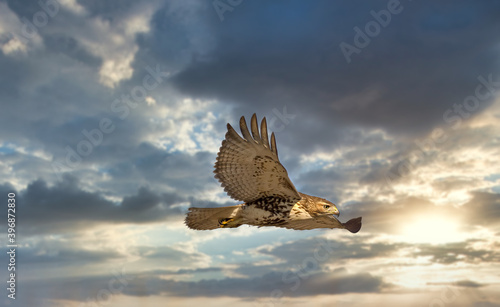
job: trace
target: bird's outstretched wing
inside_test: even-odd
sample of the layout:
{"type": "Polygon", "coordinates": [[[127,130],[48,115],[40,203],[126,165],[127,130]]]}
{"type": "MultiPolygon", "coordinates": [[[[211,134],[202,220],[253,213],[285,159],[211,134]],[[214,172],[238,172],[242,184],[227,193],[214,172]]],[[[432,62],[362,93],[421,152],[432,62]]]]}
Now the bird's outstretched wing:
{"type": "Polygon", "coordinates": [[[248,129],[244,116],[240,120],[240,127],[243,138],[239,136],[229,123],[227,126],[228,130],[220,148],[215,165],[214,175],[221,183],[228,195],[234,199],[250,203],[262,198],[269,197],[281,198],[292,205],[302,198],[289,178],[286,170],[279,160],[274,133],[272,133],[270,143],[268,138],[266,118],[262,120],[259,132],[257,119],[255,113],[251,119],[251,134],[248,129]]]}
{"type": "Polygon", "coordinates": [[[290,220],[286,223],[281,225],[275,225],[278,227],[299,230],[307,230],[321,228],[329,228],[331,229],[336,228],[347,229],[352,233],[356,233],[360,230],[361,226],[361,217],[356,218],[352,219],[345,223],[342,223],[333,216],[321,216],[317,217],[313,217],[304,219],[300,219],[290,220]]]}

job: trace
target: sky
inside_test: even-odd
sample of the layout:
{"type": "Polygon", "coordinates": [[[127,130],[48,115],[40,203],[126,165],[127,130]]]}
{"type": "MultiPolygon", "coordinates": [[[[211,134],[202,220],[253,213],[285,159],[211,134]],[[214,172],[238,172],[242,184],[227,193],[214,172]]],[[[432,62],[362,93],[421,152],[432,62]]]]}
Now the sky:
{"type": "Polygon", "coordinates": [[[460,306],[489,307],[500,306],[500,34],[500,3],[495,1],[320,1],[200,0],[142,1],[56,0],[24,1],[0,0],[0,190],[4,205],[0,211],[2,230],[1,276],[5,283],[0,306],[68,307],[101,306],[302,306],[460,306]],[[298,191],[325,198],[337,204],[342,222],[362,215],[364,224],[357,235],[336,228],[299,231],[269,227],[242,226],[236,229],[190,230],[183,223],[188,207],[220,207],[239,203],[226,195],[213,175],[213,164],[229,123],[236,127],[241,116],[267,117],[269,130],[276,134],[280,159],[298,191]],[[15,199],[15,300],[8,297],[10,250],[7,239],[8,199],[15,199]]]}

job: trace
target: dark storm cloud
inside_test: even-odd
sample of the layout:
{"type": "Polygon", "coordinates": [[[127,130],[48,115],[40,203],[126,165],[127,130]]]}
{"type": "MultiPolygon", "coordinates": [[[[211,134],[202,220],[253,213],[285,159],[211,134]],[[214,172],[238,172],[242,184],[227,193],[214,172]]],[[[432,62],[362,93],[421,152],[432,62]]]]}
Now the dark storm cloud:
{"type": "Polygon", "coordinates": [[[448,243],[439,245],[419,244],[418,247],[419,251],[414,254],[416,256],[429,256],[433,257],[430,261],[443,264],[451,264],[459,262],[475,263],[496,262],[500,262],[500,254],[494,249],[477,249],[470,245],[477,241],[471,240],[468,241],[455,243],[448,243]]]}
{"type": "Polygon", "coordinates": [[[463,205],[469,212],[470,222],[479,225],[498,225],[500,220],[500,194],[484,192],[472,192],[473,198],[467,203],[463,205]]]}
{"type": "MultiPolygon", "coordinates": [[[[172,205],[188,200],[173,193],[156,193],[145,187],[139,188],[135,194],[124,197],[120,203],[114,203],[106,199],[98,192],[88,192],[82,189],[73,177],[65,176],[64,181],[49,187],[44,180],[38,180],[29,184],[26,189],[17,193],[17,209],[23,212],[19,222],[23,235],[33,235],[43,233],[48,233],[82,229],[89,227],[98,223],[144,223],[160,221],[174,216],[178,218],[183,213],[180,208],[171,208],[172,205]]],[[[2,186],[2,190],[9,191],[9,186],[2,186]]],[[[1,215],[6,218],[6,212],[1,215]]]]}
{"type": "MultiPolygon", "coordinates": [[[[100,191],[88,192],[83,189],[84,183],[69,175],[63,175],[63,180],[51,186],[42,178],[30,183],[24,191],[15,191],[13,187],[7,184],[0,186],[5,191],[4,196],[10,191],[18,194],[18,202],[23,211],[23,232],[34,235],[38,232],[56,232],[65,229],[79,229],[92,226],[96,223],[144,223],[160,221],[169,218],[182,219],[183,209],[170,207],[180,203],[188,203],[197,207],[215,207],[235,204],[222,204],[201,199],[195,195],[208,188],[215,188],[220,185],[213,177],[213,153],[199,152],[193,155],[175,152],[167,153],[145,142],[136,147],[128,145],[118,146],[120,150],[112,145],[102,147],[102,151],[96,153],[88,162],[100,163],[100,172],[111,176],[110,180],[99,183],[100,191]],[[115,203],[105,199],[105,195],[115,197],[125,195],[120,203],[115,203]],[[173,192],[159,192],[168,186],[173,192]],[[147,183],[149,187],[139,186],[141,182],[147,183]]],[[[21,173],[25,173],[24,168],[30,160],[22,159],[12,164],[21,173]]],[[[19,156],[12,153],[9,161],[19,156]]],[[[6,216],[3,211],[0,216],[6,216]]]]}
{"type": "MultiPolygon", "coordinates": [[[[78,5],[84,7],[91,17],[99,16],[106,20],[111,21],[119,16],[128,15],[136,3],[136,1],[126,0],[117,2],[97,1],[92,0],[90,1],[76,1],[78,5]]],[[[14,0],[7,0],[7,2],[9,9],[16,13],[18,16],[25,17],[30,20],[32,19],[34,14],[42,10],[42,6],[40,5],[40,1],[32,0],[23,1],[22,3],[14,0]]],[[[58,7],[58,13],[54,16],[60,19],[75,17],[70,13],[72,12],[66,10],[64,6],[55,1],[44,1],[41,3],[50,3],[50,5],[58,7]]],[[[55,22],[58,20],[54,20],[51,22],[55,22]]]]}
{"type": "MultiPolygon", "coordinates": [[[[281,297],[305,297],[319,295],[328,295],[348,293],[381,293],[393,287],[380,277],[367,273],[351,273],[342,267],[334,270],[316,270],[305,268],[301,271],[291,271],[294,261],[290,261],[284,266],[270,266],[266,270],[252,270],[261,274],[246,274],[238,269],[234,271],[249,277],[243,278],[204,279],[197,281],[177,281],[164,277],[170,275],[183,275],[220,273],[225,270],[218,267],[172,270],[153,270],[136,274],[124,272],[120,274],[90,277],[48,279],[42,282],[36,281],[26,281],[23,286],[30,291],[36,291],[36,297],[44,297],[55,287],[59,288],[56,299],[65,299],[79,301],[94,299],[102,289],[109,289],[110,280],[116,278],[123,281],[125,286],[120,288],[120,293],[132,296],[148,296],[211,297],[227,296],[245,298],[267,298],[279,293],[281,297]]],[[[485,257],[485,250],[475,251],[469,246],[472,242],[435,246],[423,244],[414,246],[422,251],[413,256],[438,257],[448,256],[452,254],[461,255],[461,261],[471,262],[488,261],[485,257]]],[[[351,250],[347,253],[342,252],[334,240],[326,240],[340,258],[354,259],[388,257],[392,251],[400,250],[402,245],[394,246],[379,244],[363,244],[359,243],[349,244],[342,248],[351,250]],[[365,249],[372,246],[371,250],[365,249]]],[[[149,248],[138,248],[142,257],[151,261],[157,258],[170,259],[180,259],[194,261],[199,260],[199,255],[187,253],[167,247],[149,248]]],[[[302,240],[274,248],[264,253],[285,259],[293,255],[293,259],[309,256],[300,250],[314,248],[312,240],[302,240]]],[[[479,288],[488,285],[469,280],[462,280],[452,283],[429,283],[433,285],[448,285],[471,288],[479,288]]],[[[112,258],[103,252],[101,262],[112,258]]],[[[436,259],[438,263],[454,263],[441,259],[436,259]]],[[[77,259],[87,260],[85,255],[77,259]]]]}
{"type": "Polygon", "coordinates": [[[89,12],[91,16],[100,16],[107,20],[112,20],[117,17],[130,12],[130,11],[134,6],[137,2],[132,0],[126,0],[117,2],[113,2],[94,0],[88,1],[78,1],[78,4],[82,6],[89,12]]]}
{"type": "Polygon", "coordinates": [[[46,47],[48,51],[55,53],[60,53],[72,58],[77,61],[82,63],[87,66],[94,67],[100,67],[102,64],[102,59],[93,55],[88,51],[80,45],[76,39],[70,36],[62,34],[57,34],[53,35],[49,35],[45,36],[44,41],[46,47]]]}
{"type": "MultiPolygon", "coordinates": [[[[313,195],[321,195],[321,197],[326,198],[335,203],[338,203],[340,191],[343,187],[340,183],[344,183],[348,181],[353,178],[347,178],[343,177],[343,173],[330,169],[328,171],[320,170],[314,170],[302,175],[296,180],[296,184],[300,186],[301,192],[307,193],[313,195]]],[[[355,176],[351,173],[351,177],[355,176]]]]}
{"type": "Polygon", "coordinates": [[[183,275],[190,274],[203,273],[222,272],[223,270],[222,268],[214,267],[209,267],[207,268],[186,269],[172,270],[155,270],[148,273],[155,275],[183,275]]]}
{"type": "MultiPolygon", "coordinates": [[[[479,75],[487,76],[492,73],[498,81],[497,71],[496,34],[499,28],[498,3],[486,2],[452,1],[428,3],[401,1],[402,13],[392,16],[391,23],[380,32],[360,54],[353,54],[351,64],[347,63],[339,47],[340,42],[353,43],[354,27],[364,28],[365,24],[374,19],[369,11],[387,9],[387,1],[372,1],[363,4],[346,2],[316,1],[312,2],[294,1],[285,3],[253,1],[237,7],[223,22],[213,21],[216,48],[202,59],[194,59],[190,66],[175,76],[174,83],[189,96],[213,98],[240,106],[247,112],[285,105],[291,110],[302,117],[300,124],[290,128],[295,135],[316,135],[315,139],[300,137],[303,143],[316,142],[320,139],[334,141],[343,133],[342,127],[352,124],[373,127],[382,127],[392,132],[405,134],[426,133],[434,126],[443,124],[443,112],[455,103],[461,103],[465,97],[475,93],[479,75]],[[307,118],[314,118],[314,124],[307,123],[307,118]]],[[[485,109],[489,102],[485,100],[479,108],[485,109]]]]}
{"type": "MultiPolygon", "coordinates": [[[[2,109],[0,125],[0,139],[9,140],[28,148],[41,148],[56,155],[64,153],[64,147],[68,145],[74,146],[79,140],[84,138],[82,134],[83,129],[91,130],[95,128],[101,118],[109,115],[105,112],[112,100],[111,92],[98,84],[96,78],[98,67],[91,67],[88,71],[77,61],[87,61],[87,65],[96,65],[101,60],[91,56],[82,49],[76,47],[58,46],[52,45],[51,49],[56,49],[63,53],[69,53],[70,58],[62,54],[56,55],[38,49],[25,58],[8,56],[0,53],[0,64],[4,69],[0,75],[0,89],[5,94],[2,98],[2,109]],[[67,69],[60,69],[57,65],[65,65],[67,69]],[[41,58],[46,59],[42,63],[37,60],[41,58]],[[78,75],[73,74],[78,70],[78,75]]],[[[52,37],[60,45],[71,44],[71,38],[58,38],[52,37]]]]}
{"type": "Polygon", "coordinates": [[[143,175],[147,179],[153,181],[163,181],[179,191],[187,191],[191,192],[202,189],[210,182],[217,183],[213,176],[213,164],[215,160],[215,155],[207,152],[198,152],[193,155],[178,153],[171,153],[167,154],[157,149],[149,155],[141,156],[134,161],[134,165],[143,175]]]}
{"type": "MultiPolygon", "coordinates": [[[[405,243],[366,243],[367,237],[360,238],[352,237],[349,243],[330,239],[326,239],[318,237],[313,238],[303,239],[290,242],[268,248],[260,248],[256,251],[261,255],[271,256],[274,258],[271,264],[257,265],[250,263],[241,263],[234,271],[250,278],[262,275],[268,272],[285,272],[284,275],[291,276],[295,274],[300,275],[306,275],[315,274],[326,271],[329,264],[337,267],[361,259],[372,259],[374,260],[387,257],[393,257],[395,253],[413,246],[405,243]]],[[[340,232],[338,236],[343,236],[340,232]]]]}
{"type": "MultiPolygon", "coordinates": [[[[495,137],[497,128],[493,125],[489,124],[484,126],[476,127],[472,127],[468,125],[462,125],[455,129],[451,127],[443,129],[439,138],[434,138],[432,133],[424,137],[415,140],[410,144],[404,147],[399,148],[394,155],[387,156],[389,163],[382,163],[371,168],[370,172],[360,180],[360,183],[373,184],[380,187],[389,188],[393,183],[402,182],[411,178],[411,174],[420,168],[439,165],[442,167],[457,168],[462,168],[466,166],[473,165],[472,161],[464,163],[459,162],[462,151],[475,150],[489,152],[494,148],[498,147],[498,141],[495,137]],[[448,154],[452,154],[452,159],[444,159],[448,154]]],[[[474,187],[479,184],[485,178],[466,178],[458,176],[444,176],[441,178],[435,179],[432,183],[432,187],[439,191],[446,192],[474,187]]]]}
{"type": "Polygon", "coordinates": [[[42,239],[26,247],[22,247],[22,252],[19,256],[19,261],[32,270],[34,267],[47,269],[48,267],[55,268],[62,266],[85,265],[90,265],[98,263],[103,263],[107,261],[118,260],[125,260],[124,255],[114,250],[89,250],[80,247],[77,242],[66,242],[62,245],[60,241],[42,239]]]}
{"type": "MultiPolygon", "coordinates": [[[[174,73],[184,69],[193,59],[203,59],[209,52],[213,50],[213,39],[214,31],[217,31],[210,22],[213,16],[213,8],[211,2],[191,0],[177,0],[164,2],[160,8],[155,11],[150,21],[150,31],[147,33],[137,33],[136,42],[139,47],[132,66],[134,69],[134,75],[129,81],[125,81],[124,84],[141,82],[143,77],[137,73],[147,64],[151,65],[160,63],[163,69],[169,72],[174,73]]],[[[159,103],[165,103],[165,101],[159,101],[159,103]]]]}
{"type": "Polygon", "coordinates": [[[277,246],[271,249],[260,249],[259,253],[271,255],[280,259],[286,261],[286,266],[301,264],[305,259],[316,256],[318,258],[328,258],[324,261],[337,261],[341,259],[360,259],[385,257],[398,250],[408,245],[404,244],[376,243],[370,243],[354,242],[349,243],[333,240],[318,238],[311,238],[296,241],[277,246]]]}
{"type": "Polygon", "coordinates": [[[8,183],[0,184],[0,191],[1,195],[8,195],[10,193],[17,193],[16,189],[9,183],[7,182],[8,183]]]}
{"type": "MultiPolygon", "coordinates": [[[[310,265],[308,263],[313,257],[318,264],[316,269],[321,270],[324,264],[334,263],[338,265],[343,260],[372,259],[390,258],[395,259],[399,259],[398,252],[405,251],[412,257],[431,257],[429,263],[453,264],[459,262],[473,263],[482,262],[500,262],[500,254],[496,251],[496,247],[495,243],[490,243],[492,247],[486,248],[478,248],[473,245],[481,240],[469,240],[462,242],[448,243],[436,245],[429,244],[407,243],[367,243],[366,237],[353,237],[349,243],[329,239],[315,238],[300,240],[279,245],[269,249],[261,249],[257,252],[261,254],[274,256],[279,259],[278,264],[267,267],[268,270],[278,267],[284,270],[292,268],[297,269],[309,269],[310,265]]],[[[246,271],[251,276],[251,270],[259,270],[259,267],[250,265],[242,265],[236,270],[244,275],[246,271]]]]}
{"type": "Polygon", "coordinates": [[[447,285],[463,287],[476,288],[487,286],[484,284],[478,283],[474,281],[468,280],[461,280],[456,282],[450,283],[427,283],[430,285],[447,285]]]}
{"type": "Polygon", "coordinates": [[[83,301],[97,297],[100,291],[109,289],[110,280],[116,279],[125,286],[119,288],[123,294],[133,296],[147,296],[158,295],[184,297],[214,297],[225,296],[246,298],[255,297],[265,298],[270,296],[273,290],[281,291],[283,297],[294,297],[313,296],[322,294],[365,293],[379,292],[390,286],[380,278],[365,273],[357,274],[348,274],[342,271],[319,273],[308,277],[298,283],[289,281],[287,283],[283,282],[282,273],[269,273],[257,278],[248,279],[244,278],[226,278],[218,280],[206,279],[196,282],[176,281],[167,279],[154,275],[145,276],[144,274],[125,274],[93,277],[67,278],[52,279],[41,282],[35,281],[28,281],[24,284],[27,291],[34,292],[31,296],[39,298],[45,297],[50,293],[52,299],[65,299],[77,301],[83,301]],[[57,294],[48,290],[58,288],[57,294]]]}
{"type": "Polygon", "coordinates": [[[16,13],[16,15],[21,16],[19,17],[24,17],[31,21],[32,18],[35,13],[42,10],[41,6],[38,3],[38,1],[32,0],[25,1],[22,3],[18,1],[13,0],[9,0],[5,2],[7,2],[9,9],[16,13]]]}
{"type": "Polygon", "coordinates": [[[180,152],[174,152],[168,153],[148,143],[142,143],[136,146],[128,144],[117,144],[105,145],[95,153],[95,157],[90,157],[88,162],[100,163],[102,171],[111,176],[113,181],[106,183],[106,187],[122,193],[127,192],[127,189],[134,188],[139,181],[146,182],[156,188],[161,189],[167,186],[175,190],[180,195],[190,196],[208,188],[213,188],[219,185],[213,176],[213,164],[215,160],[215,154],[201,151],[191,155],[180,152]]]}
{"type": "MultiPolygon", "coordinates": [[[[178,296],[205,296],[209,297],[220,296],[247,297],[266,297],[270,295],[273,290],[281,290],[285,296],[311,296],[323,294],[359,293],[374,292],[378,292],[387,286],[380,277],[375,277],[369,274],[335,274],[331,272],[323,272],[311,275],[306,280],[291,279],[284,282],[282,272],[272,272],[259,277],[250,279],[240,278],[228,278],[220,280],[204,280],[197,282],[184,282],[166,281],[160,282],[155,292],[149,292],[150,295],[163,293],[178,296]]],[[[135,295],[140,295],[139,289],[135,290],[131,287],[126,290],[126,294],[135,295]]],[[[152,286],[149,290],[155,290],[152,286]]]]}

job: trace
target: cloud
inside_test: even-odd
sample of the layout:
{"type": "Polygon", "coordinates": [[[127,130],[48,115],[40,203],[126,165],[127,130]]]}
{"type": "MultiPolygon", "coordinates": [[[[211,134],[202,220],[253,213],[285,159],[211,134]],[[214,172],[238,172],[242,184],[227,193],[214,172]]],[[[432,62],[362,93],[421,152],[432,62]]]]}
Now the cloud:
{"type": "Polygon", "coordinates": [[[444,264],[451,264],[459,262],[475,263],[496,262],[500,261],[500,255],[494,248],[493,250],[481,248],[476,248],[473,246],[474,240],[469,240],[471,241],[452,243],[448,243],[440,245],[432,245],[424,244],[418,245],[418,251],[414,253],[417,256],[429,256],[433,257],[431,261],[444,264]]]}
{"type": "Polygon", "coordinates": [[[299,287],[292,292],[289,288],[297,284],[291,283],[285,284],[282,279],[282,274],[276,273],[269,273],[258,278],[247,279],[241,278],[228,278],[217,280],[202,280],[195,282],[176,281],[162,278],[158,276],[149,276],[130,274],[124,271],[119,274],[80,278],[70,278],[45,280],[43,283],[30,281],[26,282],[27,289],[37,297],[47,297],[50,289],[58,288],[59,290],[51,299],[64,299],[78,301],[84,301],[89,298],[95,298],[101,289],[108,289],[109,280],[124,281],[123,294],[131,296],[153,296],[158,295],[172,297],[215,297],[224,296],[244,298],[255,297],[267,298],[273,289],[282,289],[284,295],[294,297],[313,296],[323,294],[364,293],[377,292],[388,286],[379,278],[366,273],[360,274],[324,273],[311,276],[306,280],[299,281],[299,287]]]}
{"type": "Polygon", "coordinates": [[[477,288],[485,286],[484,284],[478,283],[474,281],[468,280],[461,280],[456,282],[450,283],[429,283],[427,284],[434,285],[449,285],[462,287],[477,288]]]}
{"type": "MultiPolygon", "coordinates": [[[[26,235],[33,235],[43,233],[54,233],[70,230],[84,229],[100,223],[144,223],[161,221],[173,216],[178,216],[183,212],[178,208],[172,208],[172,205],[185,201],[186,199],[170,193],[157,194],[145,187],[139,189],[136,194],[124,197],[120,203],[115,203],[107,200],[97,192],[88,192],[80,189],[75,178],[67,176],[64,181],[50,188],[42,179],[32,182],[24,191],[16,192],[17,196],[18,210],[23,211],[22,232],[26,235]]],[[[2,186],[3,190],[10,190],[10,186],[2,186]]],[[[3,217],[7,215],[2,212],[3,217]]]]}
{"type": "MultiPolygon", "coordinates": [[[[498,69],[498,3],[451,1],[427,4],[401,0],[402,12],[391,16],[391,23],[347,62],[338,44],[354,44],[355,26],[363,29],[377,11],[387,8],[387,1],[370,1],[363,5],[319,0],[282,2],[246,1],[226,13],[222,23],[211,1],[181,0],[163,3],[155,0],[142,2],[59,1],[59,12],[29,40],[21,40],[24,18],[31,20],[42,8],[38,2],[7,1],[0,3],[0,90],[2,94],[0,123],[0,195],[16,192],[19,240],[19,304],[29,306],[75,305],[96,299],[105,290],[121,298],[109,304],[143,304],[149,298],[193,306],[209,297],[214,304],[267,300],[274,293],[283,296],[283,303],[402,305],[411,301],[416,305],[431,302],[431,289],[462,289],[465,294],[452,304],[496,306],[499,295],[490,295],[498,278],[495,265],[499,261],[499,227],[498,121],[500,101],[492,96],[500,76],[498,69]],[[338,203],[342,221],[362,215],[364,228],[356,236],[342,230],[297,232],[280,229],[246,227],[202,233],[186,229],[182,223],[186,208],[234,205],[213,176],[213,164],[228,122],[237,127],[238,117],[254,114],[267,117],[270,130],[276,131],[280,157],[297,189],[338,203]],[[116,128],[77,165],[55,176],[51,163],[65,159],[68,147],[75,149],[86,138],[82,131],[96,129],[103,118],[111,118],[116,128]],[[160,68],[164,74],[163,82],[123,119],[110,108],[116,99],[123,101],[135,87],[142,85],[148,68],[160,68]],[[472,111],[463,106],[465,97],[486,95],[472,111]],[[433,227],[421,241],[405,233],[407,226],[418,234],[433,227]],[[107,273],[122,264],[129,269],[122,277],[107,273]],[[487,89],[479,77],[491,78],[494,89],[487,89]],[[443,233],[452,235],[437,243],[428,243],[443,233]],[[482,276],[473,274],[481,266],[482,276]],[[436,132],[444,137],[437,142],[436,132]]],[[[1,210],[0,219],[6,219],[6,211],[1,210]]],[[[7,253],[0,260],[7,263],[7,253]]]]}
{"type": "MultiPolygon", "coordinates": [[[[190,254],[168,246],[162,246],[158,247],[152,246],[137,246],[136,249],[137,254],[143,258],[150,260],[157,259],[164,259],[162,260],[171,259],[178,259],[179,263],[192,261],[199,260],[201,254],[190,254]]],[[[184,274],[192,271],[187,269],[185,270],[178,270],[175,274],[184,274]]],[[[198,272],[198,270],[191,270],[194,272],[198,272]]]]}
{"type": "Polygon", "coordinates": [[[102,64],[102,58],[96,56],[91,53],[84,47],[73,37],[69,36],[59,33],[60,34],[46,35],[45,40],[46,46],[49,52],[60,53],[65,55],[87,66],[99,68],[102,64]]]}
{"type": "Polygon", "coordinates": [[[92,250],[87,248],[83,248],[77,244],[65,242],[65,245],[60,244],[64,242],[54,240],[42,239],[34,242],[34,244],[22,248],[22,252],[19,256],[19,261],[25,263],[27,269],[33,270],[36,268],[50,268],[65,267],[77,265],[83,265],[88,266],[97,263],[101,263],[116,260],[124,260],[125,255],[115,250],[110,248],[106,250],[92,250]]]}
{"type": "MultiPolygon", "coordinates": [[[[305,131],[316,138],[299,137],[306,147],[315,144],[327,148],[343,131],[345,126],[354,124],[367,127],[379,127],[396,134],[415,135],[428,132],[434,127],[443,124],[443,111],[472,94],[478,82],[477,76],[493,73],[489,64],[495,57],[496,41],[491,39],[494,20],[489,12],[491,8],[484,4],[471,4],[464,1],[459,4],[460,12],[451,14],[463,22],[447,27],[434,23],[435,12],[428,7],[418,3],[401,3],[406,9],[399,15],[393,17],[390,25],[366,47],[358,57],[348,65],[338,47],[342,41],[353,42],[353,26],[362,26],[371,20],[370,11],[385,8],[387,1],[371,2],[369,6],[356,6],[346,3],[317,2],[313,5],[295,1],[285,8],[278,5],[264,7],[258,3],[246,3],[244,9],[239,7],[230,20],[217,26],[216,47],[204,60],[196,60],[174,77],[174,85],[191,96],[216,99],[237,104],[246,110],[261,110],[268,106],[285,105],[303,118],[313,118],[317,128],[302,125],[288,128],[296,135],[302,135],[301,131],[305,131]],[[275,10],[280,10],[286,17],[276,23],[275,10]],[[443,58],[443,51],[454,49],[454,56],[443,58]],[[424,90],[432,84],[438,84],[439,91],[424,90]],[[481,46],[481,62],[471,60],[478,57],[477,46],[481,46]],[[298,11],[303,12],[293,18],[287,15],[298,11]],[[313,21],[308,18],[309,14],[318,14],[313,21]],[[348,20],[343,14],[344,10],[349,12],[348,20]],[[336,128],[324,130],[323,125],[336,128]],[[255,16],[259,16],[259,23],[255,24],[255,16]],[[414,37],[410,41],[404,37],[414,37]],[[442,40],[444,34],[448,39],[442,40]]],[[[448,4],[433,4],[434,11],[444,10],[448,4]]],[[[485,102],[480,109],[486,108],[490,102],[485,102]]]]}
{"type": "Polygon", "coordinates": [[[477,225],[498,225],[500,218],[500,195],[496,193],[480,192],[474,192],[471,200],[467,203],[463,205],[469,213],[470,223],[477,225]]]}
{"type": "Polygon", "coordinates": [[[329,263],[336,262],[343,259],[366,259],[383,257],[387,257],[402,248],[408,246],[404,244],[364,243],[362,239],[357,240],[353,239],[346,242],[318,237],[314,237],[285,243],[271,248],[262,248],[258,250],[259,253],[272,256],[278,258],[278,262],[287,267],[295,265],[302,265],[308,258],[315,257],[329,263]]]}

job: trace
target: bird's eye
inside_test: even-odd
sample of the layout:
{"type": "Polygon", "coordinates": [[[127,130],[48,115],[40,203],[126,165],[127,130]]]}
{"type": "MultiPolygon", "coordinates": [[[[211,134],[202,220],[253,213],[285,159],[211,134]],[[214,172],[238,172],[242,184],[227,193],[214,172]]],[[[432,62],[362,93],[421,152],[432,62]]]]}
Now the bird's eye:
{"type": "Polygon", "coordinates": [[[323,208],[325,209],[329,209],[330,207],[330,205],[324,205],[323,208]]]}

